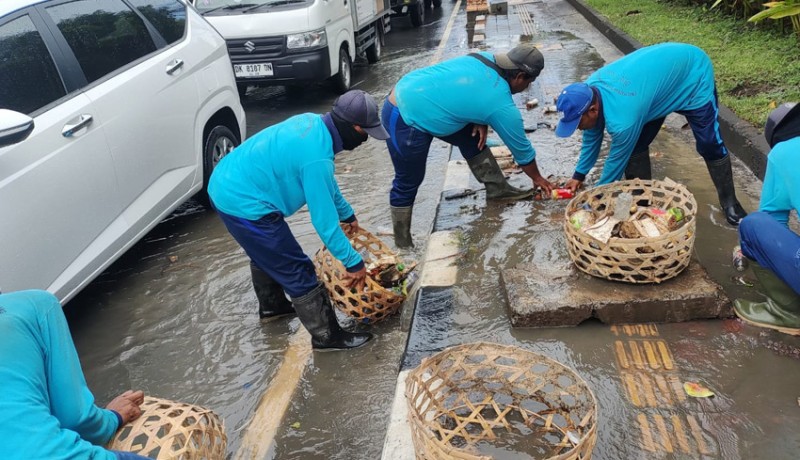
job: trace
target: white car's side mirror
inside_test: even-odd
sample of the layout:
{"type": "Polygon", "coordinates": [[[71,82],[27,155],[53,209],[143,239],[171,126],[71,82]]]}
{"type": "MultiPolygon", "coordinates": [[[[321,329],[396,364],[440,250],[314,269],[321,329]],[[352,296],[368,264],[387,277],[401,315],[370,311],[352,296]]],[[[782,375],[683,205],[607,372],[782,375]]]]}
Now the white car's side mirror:
{"type": "Polygon", "coordinates": [[[24,114],[14,111],[6,109],[0,109],[0,147],[3,147],[21,142],[27,138],[33,130],[34,126],[34,120],[30,117],[24,114]]]}

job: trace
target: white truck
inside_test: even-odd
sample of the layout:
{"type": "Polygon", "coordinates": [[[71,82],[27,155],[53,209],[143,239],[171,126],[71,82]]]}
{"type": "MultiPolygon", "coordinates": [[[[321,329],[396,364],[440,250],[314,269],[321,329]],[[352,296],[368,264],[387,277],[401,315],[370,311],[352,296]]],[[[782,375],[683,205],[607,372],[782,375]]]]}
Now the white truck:
{"type": "Polygon", "coordinates": [[[240,96],[244,96],[249,85],[271,85],[300,86],[329,79],[337,92],[342,93],[350,89],[353,63],[356,56],[365,55],[370,64],[380,59],[384,35],[390,31],[391,0],[194,0],[194,6],[220,33],[226,40],[240,96]]]}

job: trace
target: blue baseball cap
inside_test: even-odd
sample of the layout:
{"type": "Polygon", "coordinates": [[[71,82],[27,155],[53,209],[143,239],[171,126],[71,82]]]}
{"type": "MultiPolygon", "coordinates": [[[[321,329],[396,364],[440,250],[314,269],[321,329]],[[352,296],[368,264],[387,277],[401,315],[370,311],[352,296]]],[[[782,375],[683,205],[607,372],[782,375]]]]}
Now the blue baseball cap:
{"type": "Polygon", "coordinates": [[[578,126],[581,118],[591,104],[593,97],[592,89],[586,83],[573,83],[563,89],[558,98],[556,103],[556,107],[558,111],[563,113],[563,117],[559,122],[555,130],[555,134],[559,137],[568,137],[572,135],[578,126]]]}
{"type": "Polygon", "coordinates": [[[333,104],[332,111],[335,115],[348,122],[359,126],[369,135],[374,138],[381,140],[385,140],[390,137],[387,131],[383,128],[379,115],[379,110],[376,102],[369,94],[361,90],[350,90],[337,98],[333,104]]]}

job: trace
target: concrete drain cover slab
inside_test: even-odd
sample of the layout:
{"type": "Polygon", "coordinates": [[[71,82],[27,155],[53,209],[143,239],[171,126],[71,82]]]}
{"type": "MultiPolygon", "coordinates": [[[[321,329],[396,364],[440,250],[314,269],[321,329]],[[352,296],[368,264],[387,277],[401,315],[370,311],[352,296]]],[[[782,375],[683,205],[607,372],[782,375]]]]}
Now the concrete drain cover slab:
{"type": "Polygon", "coordinates": [[[705,269],[694,260],[687,268],[677,277],[660,284],[646,284],[636,285],[603,280],[581,273],[569,263],[558,267],[544,267],[532,265],[522,265],[501,271],[501,277],[507,298],[508,312],[513,327],[552,327],[575,326],[587,319],[596,318],[607,324],[615,324],[649,322],[678,322],[732,316],[731,304],[720,286],[710,279],[705,269]]]}

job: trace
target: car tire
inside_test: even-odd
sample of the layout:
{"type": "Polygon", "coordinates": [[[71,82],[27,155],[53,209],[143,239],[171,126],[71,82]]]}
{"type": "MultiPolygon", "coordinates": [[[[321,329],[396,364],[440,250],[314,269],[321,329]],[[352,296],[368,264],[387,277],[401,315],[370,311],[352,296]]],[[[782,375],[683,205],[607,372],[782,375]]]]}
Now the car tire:
{"type": "Polygon", "coordinates": [[[352,76],[352,63],[346,45],[342,45],[339,54],[339,69],[336,75],[332,77],[333,88],[338,94],[342,94],[346,92],[350,89],[352,76]]]}
{"type": "Polygon", "coordinates": [[[373,44],[369,46],[366,50],[366,55],[367,61],[371,64],[378,63],[376,62],[380,61],[382,49],[382,33],[380,32],[380,28],[376,26],[375,31],[375,38],[373,44]]]}
{"type": "Polygon", "coordinates": [[[237,83],[237,88],[240,99],[244,99],[246,96],[247,88],[248,90],[248,86],[249,85],[245,84],[237,83]]]}
{"type": "Polygon", "coordinates": [[[409,11],[411,23],[413,27],[420,27],[424,22],[424,7],[421,1],[409,7],[409,11]]]}
{"type": "Polygon", "coordinates": [[[203,188],[202,193],[198,197],[201,203],[208,206],[210,202],[207,192],[208,183],[214,168],[225,155],[239,145],[238,137],[227,127],[223,125],[218,125],[211,130],[206,137],[203,150],[203,188]]]}

